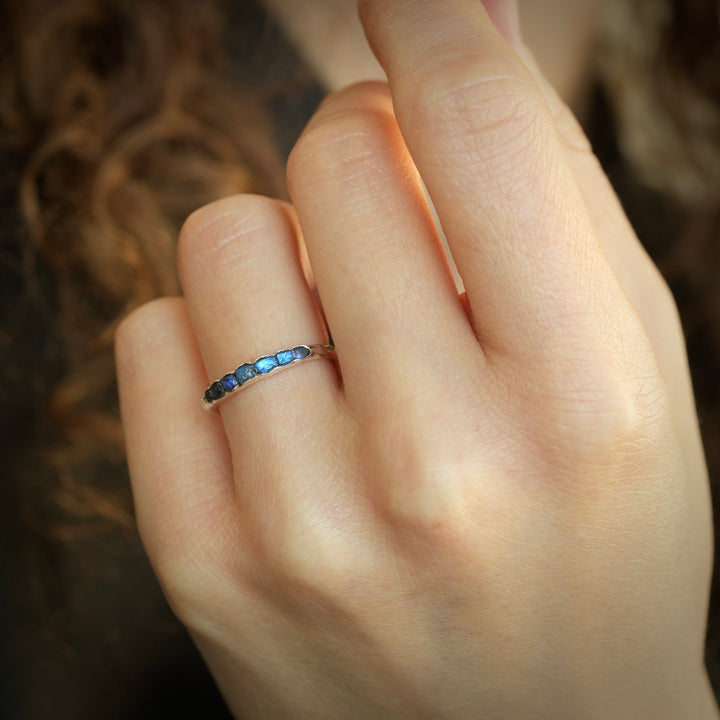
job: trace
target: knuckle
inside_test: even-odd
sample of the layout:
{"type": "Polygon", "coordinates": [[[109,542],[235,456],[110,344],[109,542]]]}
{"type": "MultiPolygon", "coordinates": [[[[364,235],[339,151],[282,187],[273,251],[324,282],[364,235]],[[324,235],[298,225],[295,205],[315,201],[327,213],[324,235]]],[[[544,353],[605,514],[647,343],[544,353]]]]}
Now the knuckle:
{"type": "Polygon", "coordinates": [[[287,173],[291,195],[300,184],[304,187],[331,182],[335,183],[338,178],[353,178],[373,163],[372,158],[384,150],[383,127],[387,127],[388,118],[387,113],[376,108],[369,107],[364,109],[341,109],[314,121],[298,140],[289,157],[287,173]]]}
{"type": "Polygon", "coordinates": [[[638,408],[634,398],[626,384],[619,378],[611,377],[588,387],[586,391],[580,394],[575,430],[575,434],[585,438],[584,445],[605,454],[609,449],[616,447],[632,436],[639,423],[638,408]]]}
{"type": "Polygon", "coordinates": [[[659,375],[650,368],[642,374],[633,373],[631,377],[619,369],[606,369],[586,370],[581,387],[573,389],[568,387],[553,402],[555,409],[560,411],[548,428],[553,434],[545,446],[554,449],[554,464],[563,466],[563,459],[573,464],[579,461],[593,467],[613,467],[623,458],[645,453],[649,444],[659,443],[664,432],[662,419],[667,416],[667,393],[659,375]]]}
{"type": "Polygon", "coordinates": [[[237,602],[244,593],[244,588],[240,585],[229,586],[225,578],[215,576],[204,568],[189,565],[181,562],[176,568],[166,568],[158,577],[161,588],[171,610],[181,623],[191,631],[206,636],[216,635],[219,629],[227,622],[222,616],[222,608],[233,601],[237,602]]]}
{"type": "Polygon", "coordinates": [[[198,566],[187,562],[186,558],[167,558],[155,563],[155,572],[166,599],[176,617],[191,627],[194,623],[194,618],[202,616],[205,601],[209,599],[207,595],[207,589],[210,585],[198,566]]]}
{"type": "Polygon", "coordinates": [[[426,438],[419,442],[409,438],[405,440],[394,437],[392,455],[387,457],[376,479],[376,485],[384,516],[394,526],[404,528],[414,534],[459,539],[464,535],[472,521],[474,488],[481,486],[484,464],[477,454],[446,438],[436,441],[426,438]]]}
{"type": "Polygon", "coordinates": [[[240,195],[214,202],[194,212],[186,221],[180,233],[178,244],[178,263],[181,280],[185,281],[195,273],[205,276],[208,272],[215,272],[228,266],[236,268],[242,264],[249,249],[278,234],[285,232],[285,217],[281,202],[257,195],[240,195]]]}
{"type": "Polygon", "coordinates": [[[404,487],[394,487],[388,496],[386,512],[395,524],[407,527],[423,534],[446,534],[450,532],[456,532],[465,525],[466,513],[468,506],[466,494],[462,490],[468,478],[466,470],[461,467],[435,463],[431,466],[426,465],[420,472],[414,472],[409,484],[404,487]]]}
{"type": "Polygon", "coordinates": [[[354,577],[369,577],[372,570],[368,563],[368,556],[350,527],[328,529],[335,524],[315,517],[301,518],[297,517],[282,523],[277,520],[264,529],[257,542],[255,556],[257,565],[262,568],[261,575],[274,585],[289,589],[296,598],[322,598],[339,602],[345,595],[354,577]]]}
{"type": "Polygon", "coordinates": [[[409,118],[413,126],[433,137],[446,137],[451,146],[462,148],[464,153],[469,143],[487,158],[526,148],[531,139],[537,136],[546,122],[544,101],[539,91],[530,80],[515,74],[487,76],[487,69],[477,62],[467,61],[454,68],[443,67],[440,71],[431,71],[409,100],[409,118]]]}
{"type": "Polygon", "coordinates": [[[145,544],[156,575],[166,598],[174,614],[189,628],[196,629],[212,621],[213,612],[224,604],[218,600],[224,596],[239,598],[248,592],[248,568],[246,559],[237,552],[237,537],[232,533],[224,534],[216,531],[206,533],[202,543],[192,542],[188,539],[159,547],[145,544]]]}
{"type": "Polygon", "coordinates": [[[132,364],[132,358],[136,356],[141,348],[143,354],[149,350],[149,344],[161,341],[167,335],[168,318],[183,310],[184,306],[184,299],[175,297],[156,298],[133,310],[122,320],[115,332],[115,352],[116,360],[124,365],[132,364]]]}

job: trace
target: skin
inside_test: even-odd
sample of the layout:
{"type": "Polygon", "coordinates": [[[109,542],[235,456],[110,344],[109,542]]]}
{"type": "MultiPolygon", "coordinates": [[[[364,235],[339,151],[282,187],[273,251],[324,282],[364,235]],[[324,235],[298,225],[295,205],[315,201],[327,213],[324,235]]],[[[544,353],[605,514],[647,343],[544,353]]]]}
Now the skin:
{"type": "MultiPolygon", "coordinates": [[[[356,9],[356,0],[270,0],[262,0],[266,10],[272,14],[317,76],[331,92],[363,80],[386,80],[385,72],[368,46],[356,9]]],[[[609,5],[608,0],[522,0],[519,4],[524,40],[532,50],[546,77],[561,96],[577,113],[583,110],[593,51],[600,24],[609,5]]],[[[500,22],[513,22],[512,17],[505,19],[505,3],[494,0],[486,3],[500,22]]]]}
{"type": "Polygon", "coordinates": [[[132,314],[118,330],[116,347],[122,411],[140,532],[167,598],[196,641],[235,716],[255,718],[485,718],[494,720],[718,718],[702,661],[712,556],[712,526],[707,481],[677,313],[663,280],[641,248],[577,124],[521,45],[512,3],[469,0],[366,0],[359,4],[365,32],[390,82],[358,85],[327,97],[291,154],[287,173],[293,206],[257,196],[229,197],[190,216],[179,239],[178,262],[185,297],[156,300],[132,314]],[[271,350],[324,341],[323,313],[332,329],[339,362],[315,361],[267,378],[227,400],[217,414],[203,412],[199,400],[208,381],[271,350]],[[421,178],[433,201],[468,294],[458,297],[425,198],[421,178]],[[306,281],[297,249],[301,232],[314,273],[321,309],[306,281]]]}

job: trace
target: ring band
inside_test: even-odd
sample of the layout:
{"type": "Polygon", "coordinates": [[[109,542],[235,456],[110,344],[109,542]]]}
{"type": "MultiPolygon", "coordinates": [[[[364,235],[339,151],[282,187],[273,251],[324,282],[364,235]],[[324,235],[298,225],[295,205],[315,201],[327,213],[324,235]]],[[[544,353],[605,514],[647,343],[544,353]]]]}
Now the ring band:
{"type": "Polygon", "coordinates": [[[236,370],[225,375],[211,384],[206,390],[203,397],[203,407],[208,410],[215,409],[217,405],[231,394],[272,372],[294,365],[300,362],[317,358],[325,358],[336,359],[336,353],[333,345],[300,345],[292,348],[280,351],[273,355],[262,356],[253,362],[240,365],[236,370]]]}

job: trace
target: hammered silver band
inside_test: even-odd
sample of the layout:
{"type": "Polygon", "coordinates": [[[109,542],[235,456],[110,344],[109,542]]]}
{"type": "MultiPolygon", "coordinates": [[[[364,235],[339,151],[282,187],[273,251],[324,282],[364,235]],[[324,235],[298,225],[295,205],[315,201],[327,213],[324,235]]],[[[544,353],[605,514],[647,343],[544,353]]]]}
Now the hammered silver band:
{"type": "Polygon", "coordinates": [[[241,364],[236,370],[226,374],[211,384],[206,390],[202,398],[203,407],[208,410],[213,410],[223,401],[240,389],[245,387],[270,374],[305,361],[320,358],[328,358],[336,360],[336,353],[333,345],[300,345],[269,355],[264,355],[253,362],[241,364]]]}

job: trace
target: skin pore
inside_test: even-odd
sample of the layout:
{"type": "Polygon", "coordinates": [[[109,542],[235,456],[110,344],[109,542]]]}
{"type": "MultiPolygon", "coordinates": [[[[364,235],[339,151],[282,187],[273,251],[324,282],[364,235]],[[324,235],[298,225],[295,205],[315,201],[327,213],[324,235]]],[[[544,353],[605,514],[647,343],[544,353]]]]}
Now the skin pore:
{"type": "MultiPolygon", "coordinates": [[[[362,80],[385,78],[385,74],[369,48],[356,11],[357,0],[297,0],[291,4],[283,0],[263,0],[265,7],[277,20],[300,53],[330,92],[362,80]]],[[[582,112],[593,50],[600,24],[609,4],[608,0],[520,0],[520,15],[524,39],[535,55],[542,70],[562,97],[578,115],[582,112]]]]}

